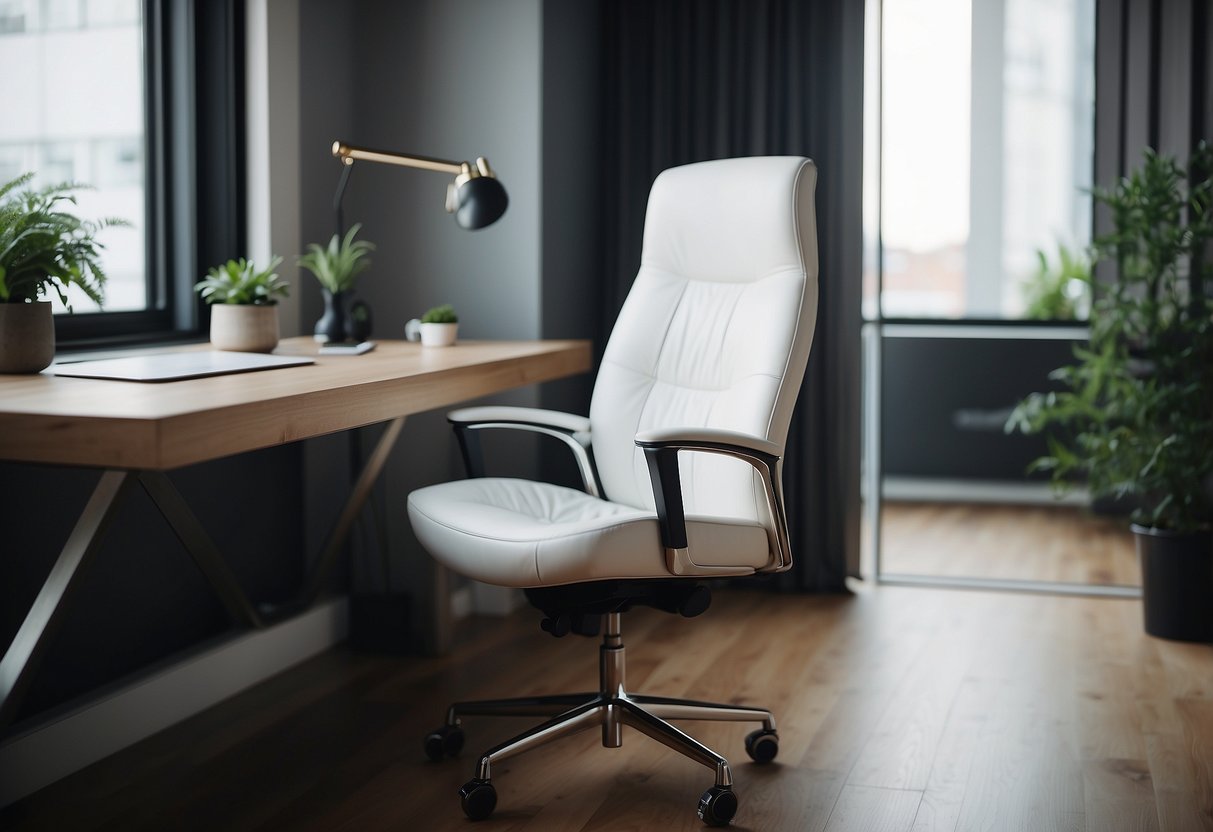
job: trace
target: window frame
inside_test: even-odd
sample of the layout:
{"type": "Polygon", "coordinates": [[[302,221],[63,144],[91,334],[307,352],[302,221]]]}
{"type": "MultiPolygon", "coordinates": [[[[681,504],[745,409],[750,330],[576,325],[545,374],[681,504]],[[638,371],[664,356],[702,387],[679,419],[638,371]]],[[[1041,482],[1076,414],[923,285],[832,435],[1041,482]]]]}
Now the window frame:
{"type": "MultiPolygon", "coordinates": [[[[875,311],[870,315],[864,307],[868,296],[861,289],[861,315],[864,324],[877,324],[970,327],[1025,327],[1051,329],[1089,328],[1089,316],[1075,319],[1014,317],[962,314],[956,317],[909,314],[891,315],[886,311],[885,294],[885,248],[883,236],[884,169],[883,146],[884,120],[883,106],[885,79],[884,53],[885,25],[882,0],[867,0],[867,6],[874,14],[870,21],[876,35],[864,45],[874,49],[875,55],[873,88],[865,91],[875,95],[875,146],[870,168],[876,179],[871,197],[875,202],[875,220],[870,227],[874,232],[873,242],[865,244],[863,275],[867,276],[867,261],[871,259],[871,274],[874,279],[875,311]]],[[[1090,174],[1092,183],[1097,182],[1098,172],[1097,146],[1100,78],[1098,66],[1099,45],[1099,0],[1094,0],[1093,11],[1092,94],[1090,174]]],[[[1088,222],[1088,239],[1093,240],[1097,233],[1095,207],[1093,203],[1088,222]]],[[[870,165],[865,159],[865,177],[870,165]]],[[[865,219],[865,233],[870,229],[865,219]]],[[[865,121],[865,132],[871,126],[865,121]]]]}
{"type": "Polygon", "coordinates": [[[147,309],[137,311],[60,314],[55,316],[56,341],[61,352],[180,340],[195,340],[203,336],[209,323],[209,311],[193,291],[193,285],[209,266],[241,254],[246,241],[244,48],[245,0],[143,0],[144,34],[146,269],[147,309]]]}

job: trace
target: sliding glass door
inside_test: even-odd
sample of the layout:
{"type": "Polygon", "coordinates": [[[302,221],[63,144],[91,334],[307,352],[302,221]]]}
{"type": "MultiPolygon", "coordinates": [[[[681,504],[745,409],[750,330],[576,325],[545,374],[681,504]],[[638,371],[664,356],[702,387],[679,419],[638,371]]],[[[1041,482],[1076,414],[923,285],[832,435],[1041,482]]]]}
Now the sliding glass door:
{"type": "Polygon", "coordinates": [[[871,0],[869,5],[865,171],[866,467],[870,569],[881,580],[1131,594],[1140,581],[1126,522],[1102,515],[1080,489],[1057,501],[1043,474],[1028,473],[1032,461],[1047,450],[1043,439],[1007,433],[1003,428],[1015,404],[1029,392],[1050,389],[1049,372],[1068,361],[1075,346],[1085,342],[1089,301],[1086,254],[1092,227],[1095,0],[871,0]]]}

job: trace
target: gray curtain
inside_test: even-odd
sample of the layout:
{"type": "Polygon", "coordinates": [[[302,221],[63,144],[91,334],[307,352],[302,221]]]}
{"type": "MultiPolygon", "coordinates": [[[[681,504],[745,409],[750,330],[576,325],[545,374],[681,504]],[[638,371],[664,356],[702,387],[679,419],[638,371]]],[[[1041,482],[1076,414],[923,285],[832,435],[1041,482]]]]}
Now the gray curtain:
{"type": "MultiPolygon", "coordinates": [[[[1184,160],[1201,139],[1213,139],[1213,59],[1209,58],[1213,41],[1213,8],[1207,0],[1100,0],[1097,4],[1095,182],[1106,187],[1140,166],[1146,146],[1184,160]]],[[[1106,205],[1096,207],[1096,233],[1108,233],[1112,224],[1106,205]]],[[[1106,262],[1098,267],[1107,280],[1114,265],[1106,262]]]]}
{"type": "Polygon", "coordinates": [[[820,255],[820,308],[812,354],[792,425],[784,470],[795,569],[772,583],[784,589],[842,591],[846,574],[857,571],[859,542],[860,343],[863,4],[849,0],[610,0],[604,4],[604,216],[603,331],[609,332],[638,269],[647,192],[657,174],[671,166],[717,158],[760,155],[802,155],[814,158],[819,170],[817,202],[820,255]]]}

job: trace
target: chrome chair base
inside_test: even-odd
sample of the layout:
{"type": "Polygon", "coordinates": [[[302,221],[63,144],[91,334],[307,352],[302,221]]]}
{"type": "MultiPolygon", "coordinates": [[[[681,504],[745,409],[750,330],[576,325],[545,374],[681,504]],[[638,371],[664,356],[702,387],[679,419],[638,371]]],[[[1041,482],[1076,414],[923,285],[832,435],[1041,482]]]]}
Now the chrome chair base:
{"type": "MultiPolygon", "coordinates": [[[[448,710],[444,727],[427,738],[426,751],[431,758],[440,759],[445,738],[447,753],[456,753],[462,746],[461,718],[465,716],[548,716],[552,718],[482,754],[477,764],[475,779],[464,787],[464,808],[473,818],[487,817],[495,803],[495,794],[487,812],[474,814],[468,807],[467,792],[489,786],[493,764],[556,740],[597,726],[601,728],[603,747],[621,747],[624,724],[715,771],[715,785],[708,793],[728,792],[734,811],[737,803],[731,792],[732,774],[727,760],[667,720],[693,720],[759,722],[763,727],[747,738],[747,750],[756,762],[769,762],[775,755],[778,740],[774,717],[768,710],[692,700],[627,693],[625,689],[625,652],[620,630],[620,613],[606,613],[600,655],[600,691],[592,692],[454,703],[448,710]],[[759,753],[754,752],[755,737],[770,744],[759,753]]],[[[710,825],[724,825],[733,814],[719,822],[710,825]]]]}

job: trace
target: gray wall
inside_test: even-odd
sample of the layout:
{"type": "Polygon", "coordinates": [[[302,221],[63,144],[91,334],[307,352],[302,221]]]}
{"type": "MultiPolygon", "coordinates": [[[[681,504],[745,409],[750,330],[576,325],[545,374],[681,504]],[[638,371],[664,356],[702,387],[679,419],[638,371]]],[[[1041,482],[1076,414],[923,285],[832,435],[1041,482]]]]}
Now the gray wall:
{"type": "MultiPolygon", "coordinates": [[[[352,57],[354,48],[352,7],[323,0],[300,0],[299,19],[300,133],[299,137],[301,241],[323,242],[335,231],[331,205],[339,171],[330,151],[333,140],[351,134],[354,108],[351,91],[354,87],[356,75],[352,57]]],[[[304,442],[305,537],[312,552],[317,551],[349,486],[346,456],[348,437],[341,435],[304,442]]],[[[305,271],[299,281],[300,333],[310,333],[323,308],[318,283],[305,271]]]]}
{"type": "MultiPolygon", "coordinates": [[[[595,187],[581,184],[597,176],[594,122],[599,78],[596,54],[597,2],[565,3],[519,0],[489,3],[478,0],[364,0],[346,5],[304,0],[301,8],[302,220],[304,241],[323,241],[333,233],[332,196],[340,169],[328,153],[332,140],[459,160],[487,156],[510,194],[510,208],[499,222],[478,232],[463,231],[443,209],[447,177],[430,173],[367,163],[356,164],[344,203],[346,224],[363,223],[363,237],[377,244],[373,267],[359,280],[358,293],[373,309],[376,338],[402,338],[405,322],[438,303],[451,302],[459,313],[461,339],[521,339],[594,336],[594,299],[587,291],[596,254],[595,187]]],[[[417,625],[426,620],[431,564],[411,534],[404,509],[405,496],[416,487],[463,476],[454,444],[441,412],[410,417],[375,497],[383,507],[393,563],[393,589],[415,593],[417,625]]],[[[308,514],[323,514],[336,488],[346,484],[344,440],[311,443],[308,450],[308,514]]],[[[496,402],[587,411],[589,380],[582,379],[541,390],[531,388],[495,398],[496,402]]],[[[541,469],[535,444],[512,439],[486,442],[491,473],[534,477],[541,469]]],[[[308,332],[322,309],[317,285],[303,281],[303,329],[308,332]]],[[[378,580],[356,568],[354,587],[375,588],[378,580]]],[[[567,468],[543,465],[556,477],[568,478],[567,468]]],[[[357,563],[374,557],[359,551],[357,563]]],[[[308,531],[314,541],[322,528],[308,531]]]]}
{"type": "MultiPolygon", "coordinates": [[[[601,328],[600,271],[602,259],[602,78],[601,9],[598,1],[547,0],[543,5],[542,125],[541,335],[546,338],[594,338],[597,356],[601,354],[605,336],[601,328]]],[[[593,373],[544,386],[540,402],[545,408],[588,414],[593,373]]],[[[567,455],[554,450],[540,457],[543,478],[572,485],[578,483],[576,469],[567,455]]]]}

